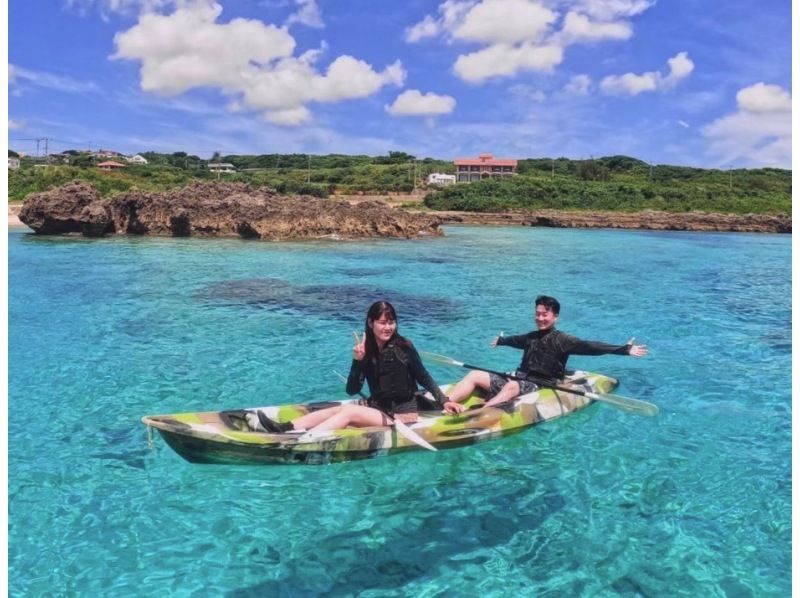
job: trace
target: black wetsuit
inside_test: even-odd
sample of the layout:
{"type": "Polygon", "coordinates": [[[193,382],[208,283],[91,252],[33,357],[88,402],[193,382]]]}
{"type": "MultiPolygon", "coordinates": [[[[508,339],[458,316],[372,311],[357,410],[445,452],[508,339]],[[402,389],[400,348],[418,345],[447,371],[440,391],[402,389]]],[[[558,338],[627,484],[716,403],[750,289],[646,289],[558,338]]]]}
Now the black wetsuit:
{"type": "Polygon", "coordinates": [[[412,413],[418,410],[415,394],[418,390],[417,382],[432,394],[441,408],[446,400],[443,394],[423,365],[417,351],[409,342],[406,347],[404,342],[397,339],[391,339],[378,354],[370,360],[353,360],[347,382],[346,392],[351,395],[358,393],[366,379],[370,392],[370,405],[390,415],[397,413],[412,413]]]}
{"type": "Polygon", "coordinates": [[[610,354],[629,355],[629,345],[614,345],[598,342],[582,340],[553,328],[542,331],[533,331],[523,335],[499,337],[497,345],[514,347],[524,351],[519,370],[524,376],[542,376],[548,378],[562,378],[565,373],[566,363],[570,355],[597,355],[610,354]]]}

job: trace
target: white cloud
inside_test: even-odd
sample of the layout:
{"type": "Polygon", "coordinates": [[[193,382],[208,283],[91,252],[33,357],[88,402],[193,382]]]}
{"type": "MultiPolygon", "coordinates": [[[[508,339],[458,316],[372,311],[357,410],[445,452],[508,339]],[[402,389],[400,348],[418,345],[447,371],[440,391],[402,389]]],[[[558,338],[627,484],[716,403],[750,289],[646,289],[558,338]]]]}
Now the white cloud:
{"type": "Polygon", "coordinates": [[[459,55],[454,65],[454,71],[461,79],[474,83],[481,83],[495,77],[512,77],[523,71],[552,72],[562,61],[565,48],[573,44],[629,39],[633,31],[631,25],[624,20],[642,12],[655,3],[649,0],[445,0],[438,8],[438,15],[428,15],[405,31],[405,40],[411,43],[433,36],[441,36],[449,43],[480,43],[484,47],[459,55]],[[562,20],[558,8],[565,7],[566,15],[562,20]]]}
{"type": "Polygon", "coordinates": [[[572,77],[565,87],[565,91],[578,95],[587,95],[591,86],[591,78],[585,74],[580,74],[572,77]]]}
{"type": "Polygon", "coordinates": [[[452,31],[452,35],[456,39],[492,44],[514,44],[539,40],[556,18],[556,14],[538,3],[528,0],[483,0],[464,14],[463,19],[452,31]]]}
{"type": "Polygon", "coordinates": [[[308,26],[314,28],[324,28],[324,24],[320,10],[315,0],[296,0],[299,10],[290,16],[285,23],[287,27],[295,23],[308,26]]]}
{"type": "Polygon", "coordinates": [[[557,46],[537,46],[533,44],[524,44],[516,46],[509,46],[501,44],[496,44],[473,53],[459,56],[454,66],[454,70],[459,77],[466,81],[474,83],[480,83],[492,77],[512,76],[521,71],[531,71],[550,72],[563,60],[563,50],[557,46]]]}
{"type": "Polygon", "coordinates": [[[388,84],[402,85],[406,74],[398,60],[379,73],[364,61],[346,55],[337,57],[322,75],[314,66],[326,47],[308,51],[297,57],[293,56],[296,43],[285,27],[278,27],[255,20],[238,18],[226,23],[216,22],[223,9],[217,4],[196,2],[184,4],[169,16],[152,13],[141,16],[137,25],[115,36],[116,52],[111,58],[141,60],[140,83],[142,90],[160,95],[173,96],[197,87],[214,87],[237,99],[231,105],[262,112],[271,122],[295,126],[311,119],[307,104],[314,102],[333,102],[369,96],[388,84]]]}
{"type": "Polygon", "coordinates": [[[686,77],[694,70],[694,64],[692,60],[688,58],[688,52],[681,52],[667,61],[670,68],[670,73],[663,81],[663,85],[670,86],[677,84],[677,82],[686,77]]]}
{"type": "Polygon", "coordinates": [[[595,42],[605,40],[625,40],[631,37],[633,33],[631,24],[623,22],[600,22],[592,21],[585,15],[570,11],[565,17],[562,29],[555,38],[560,40],[563,45],[581,42],[595,42]]]}
{"type": "Polygon", "coordinates": [[[616,95],[637,95],[644,92],[667,89],[675,85],[682,79],[689,75],[694,70],[694,64],[688,57],[685,51],[668,60],[670,72],[667,76],[662,76],[660,72],[653,71],[640,74],[628,73],[621,75],[614,75],[606,76],[600,83],[600,88],[604,93],[616,95]]]}
{"type": "Polygon", "coordinates": [[[791,95],[779,86],[759,83],[742,89],[737,93],[738,111],[724,116],[705,126],[702,130],[703,135],[710,141],[709,153],[717,157],[721,165],[737,162],[750,166],[769,166],[791,168],[791,95]]]}
{"type": "Polygon", "coordinates": [[[768,85],[761,82],[749,87],[741,89],[737,94],[737,101],[739,108],[745,111],[756,113],[779,112],[786,112],[791,111],[791,97],[789,93],[776,85],[768,85]]]}
{"type": "Polygon", "coordinates": [[[690,128],[690,125],[686,122],[682,120],[678,120],[677,122],[681,127],[686,128],[690,128]]]}
{"type": "Polygon", "coordinates": [[[394,116],[435,116],[451,113],[455,107],[456,103],[455,99],[449,96],[432,93],[424,94],[417,90],[408,90],[400,94],[391,105],[385,106],[385,110],[390,114],[394,116]]]}
{"type": "Polygon", "coordinates": [[[11,130],[17,130],[25,128],[25,127],[27,123],[24,121],[20,121],[12,119],[8,119],[8,129],[11,130]]]}
{"type": "Polygon", "coordinates": [[[405,34],[405,40],[410,43],[415,43],[422,39],[438,35],[441,29],[439,23],[432,16],[428,15],[420,22],[406,29],[405,34]]]}

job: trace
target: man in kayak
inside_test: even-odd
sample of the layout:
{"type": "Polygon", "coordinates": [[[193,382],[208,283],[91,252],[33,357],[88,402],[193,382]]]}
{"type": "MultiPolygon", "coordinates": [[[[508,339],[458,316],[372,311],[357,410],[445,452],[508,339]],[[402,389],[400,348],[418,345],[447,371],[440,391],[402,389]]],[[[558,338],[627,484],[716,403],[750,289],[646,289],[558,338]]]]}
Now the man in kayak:
{"type": "Polygon", "coordinates": [[[648,353],[646,345],[635,345],[633,337],[624,345],[612,345],[599,342],[582,340],[554,328],[560,314],[560,304],[555,298],[543,295],[536,298],[534,317],[537,330],[521,335],[505,337],[502,333],[491,342],[491,346],[508,346],[523,350],[523,356],[518,370],[514,375],[521,378],[533,378],[529,380],[517,380],[481,371],[472,371],[459,382],[450,393],[450,400],[459,402],[469,397],[476,388],[484,389],[491,398],[484,406],[493,406],[510,400],[520,395],[532,392],[538,388],[534,379],[560,379],[565,375],[566,363],[570,355],[595,355],[612,354],[642,357],[648,353]]]}
{"type": "Polygon", "coordinates": [[[388,301],[380,301],[373,304],[367,314],[363,338],[354,333],[356,343],[353,349],[353,358],[346,388],[347,394],[354,395],[360,392],[366,380],[371,394],[367,405],[349,403],[313,412],[289,422],[279,423],[258,412],[259,423],[264,430],[271,433],[285,433],[293,430],[322,431],[354,426],[360,427],[392,425],[392,418],[408,424],[418,420],[416,396],[418,383],[431,393],[440,408],[452,413],[463,410],[463,406],[453,403],[445,396],[423,365],[419,355],[412,342],[397,333],[397,316],[394,308],[388,301]]]}

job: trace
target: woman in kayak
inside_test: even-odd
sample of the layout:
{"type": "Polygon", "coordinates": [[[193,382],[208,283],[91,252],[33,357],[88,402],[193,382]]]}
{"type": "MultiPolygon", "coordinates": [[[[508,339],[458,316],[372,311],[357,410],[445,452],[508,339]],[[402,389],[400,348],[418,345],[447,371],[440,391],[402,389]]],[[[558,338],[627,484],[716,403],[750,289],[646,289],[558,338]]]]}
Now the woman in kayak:
{"type": "Polygon", "coordinates": [[[353,359],[345,390],[352,396],[361,390],[366,379],[371,395],[366,405],[350,403],[313,412],[289,422],[281,423],[274,421],[258,410],[259,422],[266,431],[272,433],[285,433],[293,430],[322,431],[352,426],[361,427],[390,425],[393,418],[405,423],[412,423],[418,419],[416,397],[418,383],[431,393],[440,407],[451,414],[463,410],[463,406],[450,401],[441,391],[422,363],[418,353],[410,341],[397,333],[397,316],[394,308],[388,301],[378,301],[369,308],[366,318],[364,334],[361,339],[354,333],[356,343],[353,349],[353,359]]]}
{"type": "Polygon", "coordinates": [[[459,402],[469,397],[476,388],[486,390],[490,399],[483,406],[493,406],[510,400],[520,395],[535,391],[538,387],[536,378],[550,380],[562,378],[565,374],[566,363],[570,355],[597,355],[612,354],[644,357],[648,354],[647,345],[635,345],[633,337],[624,345],[612,345],[600,342],[580,340],[555,328],[560,312],[560,303],[553,297],[542,295],[535,298],[534,320],[537,330],[522,335],[506,337],[500,335],[491,342],[491,347],[508,346],[523,350],[522,360],[515,376],[522,379],[512,379],[496,374],[480,371],[469,372],[452,390],[450,396],[453,401],[459,402]]]}

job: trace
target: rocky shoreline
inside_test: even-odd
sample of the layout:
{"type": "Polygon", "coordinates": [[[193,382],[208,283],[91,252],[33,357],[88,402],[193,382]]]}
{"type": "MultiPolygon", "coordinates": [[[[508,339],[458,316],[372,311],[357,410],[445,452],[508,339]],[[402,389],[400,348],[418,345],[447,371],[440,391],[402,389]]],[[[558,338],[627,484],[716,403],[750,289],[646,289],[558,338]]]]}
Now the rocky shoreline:
{"type": "Polygon", "coordinates": [[[648,210],[630,213],[616,212],[540,210],[499,213],[452,212],[434,212],[444,224],[507,225],[560,228],[600,228],[711,232],[792,233],[791,217],[787,215],[755,214],[736,215],[699,212],[677,213],[648,210]]]}
{"type": "Polygon", "coordinates": [[[28,225],[39,234],[83,234],[89,236],[112,234],[141,234],[183,236],[233,236],[274,240],[305,238],[415,237],[421,235],[441,235],[441,224],[570,228],[606,228],[652,230],[725,232],[792,233],[791,217],[787,215],[751,214],[737,215],[698,212],[674,213],[647,210],[633,213],[547,210],[488,213],[445,211],[407,211],[399,206],[422,206],[420,196],[363,197],[358,196],[324,199],[307,196],[281,196],[267,188],[254,189],[242,183],[204,183],[165,194],[130,191],[104,201],[90,185],[75,182],[50,191],[29,196],[24,204],[8,205],[8,226],[28,225]]]}
{"type": "Polygon", "coordinates": [[[45,192],[28,195],[20,211],[19,219],[37,233],[46,235],[79,234],[89,237],[123,234],[184,237],[193,236],[280,240],[324,238],[361,238],[380,237],[413,238],[426,235],[442,235],[440,218],[429,214],[396,210],[381,202],[367,201],[355,205],[343,200],[297,195],[281,195],[271,188],[251,186],[245,183],[195,183],[179,189],[162,193],[130,190],[104,200],[98,191],[87,183],[76,181],[45,192]]]}

